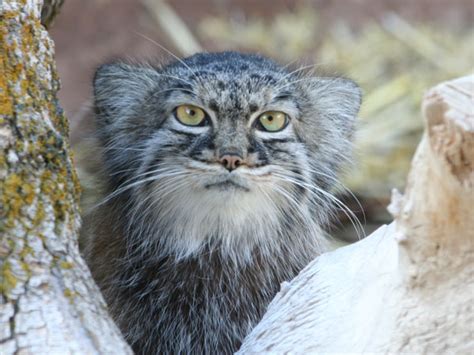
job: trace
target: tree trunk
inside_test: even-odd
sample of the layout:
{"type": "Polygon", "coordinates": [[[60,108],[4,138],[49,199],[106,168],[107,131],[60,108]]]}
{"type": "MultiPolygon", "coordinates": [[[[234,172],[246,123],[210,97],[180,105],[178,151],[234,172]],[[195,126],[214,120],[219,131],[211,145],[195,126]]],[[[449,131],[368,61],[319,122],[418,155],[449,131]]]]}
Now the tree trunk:
{"type": "Polygon", "coordinates": [[[431,90],[424,98],[425,133],[413,160],[404,197],[395,191],[389,209],[395,218],[392,224],[384,226],[362,241],[321,256],[304,269],[291,283],[283,285],[261,322],[245,340],[239,353],[329,353],[333,352],[418,353],[471,353],[474,348],[474,278],[474,220],[472,212],[474,201],[474,75],[442,84],[431,90]]]}
{"type": "MultiPolygon", "coordinates": [[[[54,45],[40,21],[43,1],[27,0],[22,1],[4,0],[0,3],[0,146],[2,152],[0,156],[0,212],[1,216],[0,273],[1,302],[0,307],[0,354],[78,353],[127,354],[132,353],[108,314],[102,297],[79,253],[77,239],[80,221],[78,208],[79,186],[70,155],[67,122],[57,100],[59,84],[54,61],[54,45]]],[[[49,22],[59,6],[54,5],[42,14],[44,21],[49,22]]],[[[61,2],[49,0],[48,4],[61,2]]]]}

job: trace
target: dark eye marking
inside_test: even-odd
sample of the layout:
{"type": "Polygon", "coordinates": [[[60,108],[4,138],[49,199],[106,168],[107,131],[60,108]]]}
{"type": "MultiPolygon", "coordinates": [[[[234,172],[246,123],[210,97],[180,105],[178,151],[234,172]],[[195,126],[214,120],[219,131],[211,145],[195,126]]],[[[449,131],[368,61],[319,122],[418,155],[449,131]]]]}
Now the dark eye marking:
{"type": "MultiPolygon", "coordinates": [[[[163,91],[163,95],[167,98],[168,98],[176,92],[188,95],[192,97],[196,97],[196,94],[193,89],[194,89],[191,85],[184,83],[180,81],[176,81],[171,84],[171,88],[168,89],[163,91]]],[[[158,93],[160,92],[158,89],[158,93]]]]}
{"type": "Polygon", "coordinates": [[[267,143],[271,144],[274,143],[285,143],[294,142],[294,139],[290,138],[272,138],[268,139],[264,139],[264,142],[267,143]]]}
{"type": "Polygon", "coordinates": [[[176,134],[188,137],[193,138],[197,137],[200,133],[196,133],[186,132],[171,128],[168,129],[168,130],[176,134]]]}
{"type": "Polygon", "coordinates": [[[206,136],[202,136],[195,140],[192,144],[189,152],[189,156],[194,157],[199,156],[202,152],[204,149],[208,149],[212,150],[216,148],[215,147],[213,137],[212,137],[208,135],[204,135],[206,136]]]}
{"type": "Polygon", "coordinates": [[[177,83],[173,85],[174,88],[178,90],[193,91],[193,86],[190,85],[181,81],[178,81],[177,83]]]}
{"type": "Polygon", "coordinates": [[[283,149],[269,145],[267,148],[269,150],[273,153],[277,154],[278,153],[284,154],[290,156],[291,158],[295,158],[295,155],[294,155],[289,151],[285,149],[283,149]]]}
{"type": "Polygon", "coordinates": [[[281,92],[281,93],[277,95],[274,99],[274,101],[288,100],[289,99],[293,98],[293,95],[289,92],[281,92]]]}
{"type": "Polygon", "coordinates": [[[267,150],[263,143],[260,142],[251,136],[248,137],[249,142],[248,153],[252,154],[253,153],[257,153],[259,158],[262,162],[262,164],[267,163],[268,163],[268,155],[267,150]]]}

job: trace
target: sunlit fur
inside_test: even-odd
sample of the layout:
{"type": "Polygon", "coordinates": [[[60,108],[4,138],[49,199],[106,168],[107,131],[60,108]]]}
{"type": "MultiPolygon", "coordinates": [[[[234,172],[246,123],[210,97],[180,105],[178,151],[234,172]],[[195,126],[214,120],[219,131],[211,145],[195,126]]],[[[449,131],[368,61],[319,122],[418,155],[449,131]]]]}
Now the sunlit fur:
{"type": "Polygon", "coordinates": [[[137,353],[232,353],[263,314],[268,303],[279,289],[280,283],[293,277],[326,247],[323,228],[334,207],[342,206],[328,191],[335,185],[340,166],[350,157],[354,120],[360,104],[360,90],[348,79],[314,77],[286,69],[261,56],[225,52],[210,54],[198,54],[162,67],[117,63],[100,66],[95,76],[94,87],[98,134],[103,150],[103,164],[107,179],[108,192],[103,201],[85,222],[90,235],[86,255],[93,274],[104,293],[112,314],[128,341],[137,353]],[[208,125],[192,127],[181,124],[174,116],[174,108],[184,104],[199,106],[209,115],[208,125]],[[254,121],[265,111],[282,111],[289,116],[289,124],[281,132],[266,132],[257,128],[254,121]],[[244,164],[229,173],[217,160],[228,152],[243,157],[244,164]]]}

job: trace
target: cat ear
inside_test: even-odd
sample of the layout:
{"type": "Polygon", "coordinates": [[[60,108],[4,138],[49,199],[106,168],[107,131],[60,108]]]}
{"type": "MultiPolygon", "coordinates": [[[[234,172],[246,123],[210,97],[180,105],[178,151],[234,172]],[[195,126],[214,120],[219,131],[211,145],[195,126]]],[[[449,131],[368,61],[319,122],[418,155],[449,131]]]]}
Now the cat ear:
{"type": "Polygon", "coordinates": [[[341,77],[329,78],[331,77],[314,77],[309,80],[309,93],[314,109],[318,112],[320,117],[324,117],[330,120],[347,136],[351,136],[355,125],[355,120],[360,108],[362,97],[362,92],[359,86],[353,81],[349,79],[341,77]]]}
{"type": "Polygon", "coordinates": [[[157,86],[157,82],[159,78],[159,74],[157,70],[150,67],[132,65],[118,62],[114,63],[101,65],[96,71],[93,81],[93,87],[95,108],[98,121],[103,124],[110,122],[116,119],[126,117],[134,112],[134,108],[138,105],[145,99],[148,92],[157,86]]]}

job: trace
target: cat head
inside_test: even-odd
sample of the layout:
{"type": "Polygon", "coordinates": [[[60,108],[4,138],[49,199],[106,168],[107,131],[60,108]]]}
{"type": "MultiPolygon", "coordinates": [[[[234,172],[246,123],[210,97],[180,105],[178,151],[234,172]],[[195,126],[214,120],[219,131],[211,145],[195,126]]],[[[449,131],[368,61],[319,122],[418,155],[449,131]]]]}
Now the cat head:
{"type": "Polygon", "coordinates": [[[162,67],[116,63],[103,65],[97,70],[94,80],[95,105],[99,137],[104,149],[104,162],[114,196],[124,193],[133,201],[134,216],[140,220],[142,230],[157,224],[164,239],[183,235],[183,249],[196,250],[205,242],[216,239],[220,244],[249,243],[248,239],[268,238],[268,233],[276,233],[289,224],[313,220],[318,225],[324,222],[332,202],[327,192],[336,182],[337,172],[350,155],[355,118],[361,102],[361,94],[357,85],[348,79],[306,76],[299,71],[292,72],[262,56],[230,52],[197,54],[162,67]],[[234,228],[241,229],[243,237],[238,242],[231,235],[234,228]]]}

